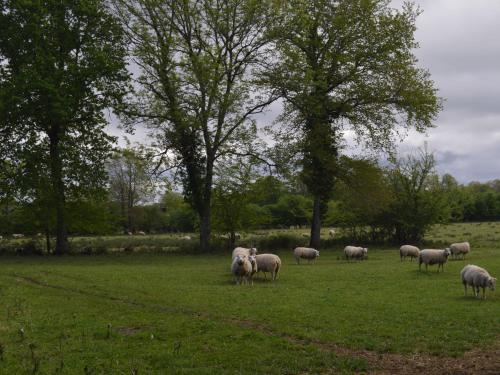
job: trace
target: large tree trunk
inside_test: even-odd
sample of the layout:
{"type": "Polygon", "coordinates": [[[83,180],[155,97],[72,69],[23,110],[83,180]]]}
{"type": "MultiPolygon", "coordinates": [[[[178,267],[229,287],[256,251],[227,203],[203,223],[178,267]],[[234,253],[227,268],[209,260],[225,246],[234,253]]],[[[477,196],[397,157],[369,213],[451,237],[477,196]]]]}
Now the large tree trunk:
{"type": "Polygon", "coordinates": [[[210,204],[208,204],[205,208],[200,216],[200,250],[203,252],[209,252],[210,250],[211,223],[210,217],[211,213],[210,204]]]}
{"type": "Polygon", "coordinates": [[[320,241],[321,219],[321,198],[318,194],[314,198],[313,212],[312,219],[311,228],[310,241],[309,246],[316,249],[320,249],[320,241]]]}
{"type": "Polygon", "coordinates": [[[65,203],[65,190],[62,172],[62,162],[60,154],[60,150],[59,135],[55,132],[57,134],[52,134],[50,138],[50,151],[51,177],[53,192],[53,199],[56,211],[56,244],[54,253],[57,255],[61,255],[68,252],[69,247],[67,229],[65,203]]]}

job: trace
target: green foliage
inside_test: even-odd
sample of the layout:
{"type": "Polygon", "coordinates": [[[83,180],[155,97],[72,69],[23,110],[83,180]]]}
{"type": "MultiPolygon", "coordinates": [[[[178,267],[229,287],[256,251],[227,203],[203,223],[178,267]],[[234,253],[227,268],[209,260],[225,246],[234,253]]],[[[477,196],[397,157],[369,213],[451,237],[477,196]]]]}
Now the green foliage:
{"type": "Polygon", "coordinates": [[[110,151],[114,139],[105,132],[106,120],[104,110],[120,100],[128,79],[125,61],[126,47],[121,27],[102,1],[96,0],[32,1],[0,0],[0,103],[0,129],[2,136],[0,147],[0,159],[9,166],[7,176],[2,176],[2,182],[7,181],[12,196],[21,201],[26,201],[38,206],[39,211],[54,209],[56,214],[57,252],[61,253],[67,250],[66,202],[102,194],[106,178],[104,163],[110,151]]]}

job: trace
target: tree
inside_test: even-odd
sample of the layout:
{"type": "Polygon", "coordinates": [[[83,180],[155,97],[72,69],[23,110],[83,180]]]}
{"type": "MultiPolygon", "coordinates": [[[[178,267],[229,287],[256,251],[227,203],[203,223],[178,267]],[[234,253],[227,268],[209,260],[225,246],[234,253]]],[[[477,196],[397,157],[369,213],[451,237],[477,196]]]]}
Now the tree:
{"type": "Polygon", "coordinates": [[[441,221],[447,221],[448,217],[443,217],[447,213],[446,202],[446,195],[435,172],[435,160],[433,154],[424,149],[419,149],[416,154],[410,154],[405,157],[393,161],[393,168],[388,171],[388,177],[394,201],[389,205],[386,225],[393,227],[395,239],[400,243],[420,241],[427,230],[434,224],[441,221]]]}
{"type": "Polygon", "coordinates": [[[401,11],[391,9],[389,0],[293,0],[284,2],[280,11],[280,21],[274,29],[277,53],[267,78],[268,84],[280,92],[284,100],[284,114],[281,121],[298,135],[302,156],[303,180],[314,197],[310,246],[319,248],[321,218],[332,191],[338,169],[338,158],[344,132],[349,129],[369,147],[390,150],[398,131],[412,128],[422,132],[430,127],[441,106],[428,72],[416,66],[417,60],[412,51],[419,45],[414,41],[415,22],[418,12],[411,4],[406,4],[401,11]]]}
{"type": "Polygon", "coordinates": [[[11,174],[14,185],[23,191],[19,195],[26,200],[45,200],[46,204],[54,207],[56,214],[56,254],[62,254],[68,251],[68,230],[66,206],[68,200],[102,193],[106,177],[104,165],[114,139],[103,131],[106,125],[104,110],[122,95],[128,76],[125,63],[125,45],[122,29],[101,0],[30,0],[24,1],[0,0],[0,99],[0,159],[8,160],[16,170],[11,174]]]}
{"type": "Polygon", "coordinates": [[[129,143],[127,147],[116,151],[108,163],[109,185],[110,199],[119,206],[121,221],[124,233],[136,231],[134,220],[134,208],[141,203],[145,203],[153,198],[156,192],[157,188],[156,180],[152,177],[152,165],[150,157],[148,157],[146,149],[142,146],[131,147],[129,143]]]}
{"type": "Polygon", "coordinates": [[[214,168],[220,159],[228,155],[251,153],[256,130],[252,117],[275,99],[271,96],[260,95],[253,83],[255,70],[264,57],[267,38],[264,32],[269,18],[268,1],[262,0],[243,1],[237,0],[181,0],[161,1],[139,0],[115,0],[117,9],[128,28],[129,41],[132,45],[133,58],[140,71],[137,81],[140,91],[138,97],[130,101],[123,113],[132,122],[139,120],[144,122],[155,131],[157,144],[163,158],[173,160],[173,164],[179,168],[186,197],[199,216],[200,224],[200,243],[202,251],[208,251],[211,229],[211,208],[214,168]]]}

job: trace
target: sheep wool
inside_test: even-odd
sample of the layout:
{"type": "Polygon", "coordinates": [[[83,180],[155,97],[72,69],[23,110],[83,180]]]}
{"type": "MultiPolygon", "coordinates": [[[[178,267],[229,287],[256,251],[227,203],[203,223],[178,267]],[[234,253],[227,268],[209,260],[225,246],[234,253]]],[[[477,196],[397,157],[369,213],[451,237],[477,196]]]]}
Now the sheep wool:
{"type": "Polygon", "coordinates": [[[465,295],[467,295],[467,285],[471,286],[476,297],[479,297],[479,288],[482,288],[482,299],[485,299],[485,289],[488,288],[493,291],[495,290],[496,284],[497,279],[491,276],[485,269],[475,265],[466,265],[461,271],[461,280],[464,286],[465,295]]]}
{"type": "Polygon", "coordinates": [[[309,262],[314,261],[318,256],[319,258],[319,251],[315,249],[311,248],[303,247],[298,247],[294,249],[294,257],[298,265],[300,262],[300,258],[307,259],[308,261],[309,262]]]}
{"type": "Polygon", "coordinates": [[[460,254],[462,259],[465,259],[465,255],[470,252],[470,246],[469,242],[463,242],[461,243],[454,243],[450,245],[449,249],[452,256],[452,258],[456,259],[460,254]]]}
{"type": "Polygon", "coordinates": [[[418,247],[410,245],[402,245],[400,248],[400,260],[402,261],[407,258],[405,257],[410,257],[410,260],[413,261],[413,258],[418,258],[419,256],[420,251],[418,247]]]}
{"type": "Polygon", "coordinates": [[[347,260],[354,259],[364,260],[367,256],[368,248],[359,247],[353,246],[346,246],[344,249],[344,253],[347,260]]]}
{"type": "Polygon", "coordinates": [[[438,264],[437,273],[441,267],[444,273],[444,263],[446,263],[450,253],[449,249],[425,249],[420,251],[418,259],[419,259],[419,270],[421,270],[421,264],[424,263],[426,267],[426,272],[429,264],[430,265],[438,264]]]}
{"type": "Polygon", "coordinates": [[[233,259],[238,255],[242,255],[247,257],[251,255],[256,255],[257,253],[257,249],[255,248],[249,248],[237,247],[233,250],[232,255],[232,259],[233,259]]]}
{"type": "Polygon", "coordinates": [[[246,256],[238,255],[233,259],[231,266],[231,272],[235,278],[236,284],[243,284],[243,283],[247,284],[250,280],[253,286],[253,281],[251,277],[252,269],[252,264],[246,256]]]}
{"type": "Polygon", "coordinates": [[[281,259],[277,255],[273,254],[260,254],[256,256],[258,272],[263,272],[266,279],[267,279],[266,272],[271,273],[271,280],[275,281],[278,277],[279,272],[281,268],[281,259]]]}

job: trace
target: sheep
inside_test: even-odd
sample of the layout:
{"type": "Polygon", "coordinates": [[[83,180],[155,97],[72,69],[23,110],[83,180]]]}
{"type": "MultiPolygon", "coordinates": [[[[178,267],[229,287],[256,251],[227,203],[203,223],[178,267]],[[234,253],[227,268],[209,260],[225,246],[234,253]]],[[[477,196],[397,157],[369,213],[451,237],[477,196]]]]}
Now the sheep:
{"type": "Polygon", "coordinates": [[[255,248],[249,248],[237,247],[233,250],[232,255],[232,259],[233,259],[238,255],[242,255],[247,257],[251,255],[256,255],[257,253],[257,249],[255,248]]]}
{"type": "MultiPolygon", "coordinates": [[[[251,279],[252,265],[248,258],[248,257],[241,255],[237,255],[233,260],[231,266],[231,272],[235,278],[236,284],[240,284],[244,283],[247,284],[249,279],[251,279]]],[[[252,283],[253,285],[253,280],[252,283]]]]}
{"type": "Polygon", "coordinates": [[[188,235],[184,236],[182,236],[181,239],[184,240],[191,240],[191,237],[188,235]]]}
{"type": "Polygon", "coordinates": [[[403,261],[406,257],[410,257],[411,261],[413,261],[413,258],[418,258],[419,254],[420,251],[418,247],[410,245],[402,245],[400,248],[400,260],[403,261]]]}
{"type": "Polygon", "coordinates": [[[493,291],[495,290],[496,282],[497,279],[490,276],[490,274],[484,269],[478,266],[474,265],[467,265],[462,269],[460,274],[462,283],[463,283],[465,291],[465,297],[467,294],[467,285],[472,286],[475,296],[479,298],[479,289],[481,286],[483,293],[482,299],[485,299],[485,288],[487,287],[493,291]]]}
{"type": "Polygon", "coordinates": [[[4,237],[0,235],[0,240],[4,239],[2,238],[4,237]]]}
{"type": "Polygon", "coordinates": [[[319,251],[315,249],[311,248],[303,247],[298,247],[294,249],[294,256],[297,264],[301,263],[300,262],[300,258],[302,258],[307,259],[310,264],[311,260],[314,262],[317,257],[319,257],[319,251]]]}
{"type": "Polygon", "coordinates": [[[24,236],[24,234],[12,234],[12,237],[16,239],[19,238],[23,238],[24,236]]]}
{"type": "Polygon", "coordinates": [[[137,233],[140,235],[144,236],[147,234],[143,231],[138,231],[137,233]]]}
{"type": "Polygon", "coordinates": [[[454,243],[450,245],[448,249],[449,249],[451,254],[454,259],[456,259],[458,255],[462,255],[462,259],[465,259],[465,255],[470,252],[470,246],[469,242],[464,242],[460,243],[454,243]]]}
{"type": "Polygon", "coordinates": [[[281,259],[277,255],[271,254],[260,254],[256,256],[257,266],[258,268],[258,272],[263,272],[266,279],[267,279],[266,272],[271,272],[271,280],[275,281],[278,277],[279,271],[281,267],[281,259]]]}
{"type": "Polygon", "coordinates": [[[332,238],[334,237],[336,233],[334,229],[330,229],[329,232],[329,237],[332,238]]]}
{"type": "Polygon", "coordinates": [[[437,272],[439,272],[439,268],[441,267],[444,273],[444,263],[446,263],[450,253],[449,249],[425,249],[420,251],[418,259],[419,261],[419,270],[421,270],[421,264],[424,263],[426,267],[426,272],[429,265],[438,264],[437,272]]]}
{"type": "Polygon", "coordinates": [[[305,233],[303,233],[302,236],[304,238],[309,238],[309,234],[305,233]]]}
{"type": "Polygon", "coordinates": [[[250,261],[252,268],[250,275],[250,279],[253,286],[253,277],[258,271],[258,264],[256,259],[256,255],[250,255],[248,258],[249,262],[250,261]]]}
{"type": "Polygon", "coordinates": [[[236,232],[235,233],[235,239],[241,239],[241,237],[240,233],[236,232]]]}
{"type": "Polygon", "coordinates": [[[125,233],[129,236],[132,236],[134,234],[130,231],[128,231],[125,233]]]}
{"type": "Polygon", "coordinates": [[[353,246],[346,246],[344,249],[344,253],[347,260],[348,261],[351,259],[358,259],[362,260],[366,258],[367,258],[367,256],[368,248],[359,247],[353,246]]]}

